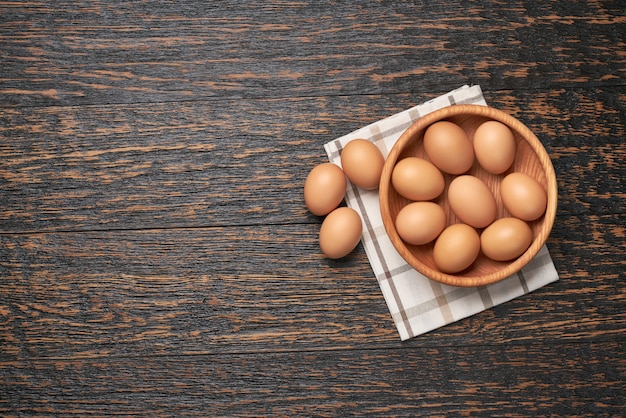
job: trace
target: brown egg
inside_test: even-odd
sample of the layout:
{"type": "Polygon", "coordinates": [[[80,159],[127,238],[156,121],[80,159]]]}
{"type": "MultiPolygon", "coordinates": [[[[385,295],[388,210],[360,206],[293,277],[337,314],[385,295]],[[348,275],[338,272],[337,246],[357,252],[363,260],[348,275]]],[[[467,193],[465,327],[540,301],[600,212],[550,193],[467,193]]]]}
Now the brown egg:
{"type": "Polygon", "coordinates": [[[391,181],[394,188],[399,194],[408,199],[415,201],[430,200],[439,196],[444,189],[444,179],[442,173],[430,161],[415,157],[409,157],[403,159],[396,163],[392,172],[391,181]]]}
{"type": "Polygon", "coordinates": [[[457,175],[465,173],[472,167],[474,160],[474,153],[472,144],[464,130],[460,126],[448,121],[440,121],[434,123],[427,128],[424,134],[423,141],[424,150],[431,162],[441,170],[450,174],[457,175]]]}
{"type": "Polygon", "coordinates": [[[345,176],[341,168],[334,164],[330,163],[323,163],[313,168],[308,175],[305,181],[304,188],[304,200],[307,207],[312,213],[319,216],[326,215],[339,206],[344,197],[347,183],[345,176]]]}
{"type": "Polygon", "coordinates": [[[532,221],[537,219],[545,213],[547,205],[547,194],[545,190],[537,180],[521,172],[516,172],[508,175],[501,181],[500,192],[502,200],[506,208],[513,216],[526,221],[532,221]]]}
{"type": "Polygon", "coordinates": [[[344,171],[350,182],[357,186],[367,190],[373,190],[378,188],[384,163],[384,158],[381,152],[376,145],[369,141],[364,139],[353,139],[344,148],[341,153],[341,164],[344,171]]]}
{"type": "Polygon", "coordinates": [[[433,241],[442,231],[445,227],[446,223],[446,216],[442,207],[432,202],[413,202],[403,207],[398,213],[396,219],[396,229],[401,238],[406,242],[413,245],[422,245],[433,241]]]}
{"type": "Polygon", "coordinates": [[[448,198],[449,206],[461,221],[475,228],[484,228],[496,219],[497,211],[496,201],[491,191],[483,181],[474,176],[468,175],[463,175],[453,179],[449,185],[448,194],[448,198]]]}
{"type": "Polygon", "coordinates": [[[328,258],[335,259],[343,257],[352,252],[359,242],[362,234],[362,222],[358,213],[353,209],[346,207],[341,207],[330,212],[324,220],[321,226],[319,236],[319,241],[321,250],[328,258]]]}
{"type": "Polygon", "coordinates": [[[533,238],[532,230],[527,223],[517,218],[509,217],[498,219],[485,229],[480,236],[481,242],[481,250],[486,256],[494,260],[501,261],[508,261],[516,258],[523,254],[530,245],[533,238]]]}
{"type": "Polygon", "coordinates": [[[496,121],[488,121],[481,124],[474,133],[473,141],[473,145],[476,158],[483,169],[493,174],[501,174],[510,168],[515,158],[516,148],[516,143],[512,131],[503,123],[496,121]]]}
{"type": "Polygon", "coordinates": [[[437,239],[434,246],[433,255],[435,263],[440,270],[445,273],[457,273],[469,267],[476,259],[480,251],[480,238],[475,229],[465,224],[454,224],[444,229],[437,239]]]}

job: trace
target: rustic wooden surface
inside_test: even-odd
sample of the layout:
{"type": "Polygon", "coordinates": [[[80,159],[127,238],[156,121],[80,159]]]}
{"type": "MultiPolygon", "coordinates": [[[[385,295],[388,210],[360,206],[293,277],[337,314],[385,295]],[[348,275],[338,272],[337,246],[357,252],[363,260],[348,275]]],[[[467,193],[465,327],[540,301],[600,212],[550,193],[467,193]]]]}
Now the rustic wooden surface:
{"type": "Polygon", "coordinates": [[[626,5],[623,1],[465,2],[247,2],[233,0],[218,2],[79,2],[49,5],[44,2],[0,2],[0,416],[55,416],[120,415],[155,416],[530,415],[603,416],[626,415],[626,276],[624,161],[626,157],[626,5]],[[561,280],[533,293],[406,342],[400,342],[362,247],[342,261],[324,260],[316,242],[321,219],[306,212],[302,197],[303,180],[311,167],[326,160],[322,144],[355,129],[465,84],[480,84],[489,103],[516,116],[537,133],[554,161],[561,196],[555,226],[548,244],[561,280]]]}

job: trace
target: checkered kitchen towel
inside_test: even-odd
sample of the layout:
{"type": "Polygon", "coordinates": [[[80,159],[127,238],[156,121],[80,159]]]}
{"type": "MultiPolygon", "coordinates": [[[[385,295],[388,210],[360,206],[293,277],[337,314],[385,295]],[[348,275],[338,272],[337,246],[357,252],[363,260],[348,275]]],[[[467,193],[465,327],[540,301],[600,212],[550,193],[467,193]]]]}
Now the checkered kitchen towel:
{"type": "MultiPolygon", "coordinates": [[[[362,243],[402,340],[408,339],[469,316],[528,293],[558,279],[558,275],[545,245],[533,260],[518,273],[500,282],[483,287],[465,288],[444,285],[426,278],[407,264],[396,251],[387,236],[383,224],[379,207],[378,190],[366,191],[348,183],[345,198],[346,204],[360,213],[363,223],[362,243]]],[[[328,143],[324,147],[331,162],[341,166],[340,157],[341,150],[351,139],[362,138],[375,142],[385,157],[401,134],[417,119],[437,109],[456,104],[473,104],[486,105],[480,86],[464,86],[449,93],[362,128],[328,143]]]]}

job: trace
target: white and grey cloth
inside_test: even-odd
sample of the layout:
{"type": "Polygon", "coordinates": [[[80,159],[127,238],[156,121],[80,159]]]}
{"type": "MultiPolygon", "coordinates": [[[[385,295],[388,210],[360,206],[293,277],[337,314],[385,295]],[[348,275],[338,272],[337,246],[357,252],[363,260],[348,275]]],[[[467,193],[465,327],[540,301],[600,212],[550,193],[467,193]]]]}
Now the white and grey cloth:
{"type": "MultiPolygon", "coordinates": [[[[346,205],[354,209],[360,214],[363,224],[363,234],[361,240],[394,322],[403,341],[467,317],[535,290],[547,284],[558,280],[558,275],[546,246],[542,248],[535,258],[519,272],[500,282],[482,287],[464,288],[444,285],[429,279],[410,267],[395,250],[384,229],[379,206],[378,190],[366,191],[348,183],[345,197],[346,205]]],[[[327,143],[324,147],[330,161],[341,166],[340,151],[351,139],[364,138],[376,144],[385,157],[402,133],[419,118],[441,108],[457,104],[470,104],[487,105],[479,85],[462,87],[424,103],[374,123],[327,143]]]]}

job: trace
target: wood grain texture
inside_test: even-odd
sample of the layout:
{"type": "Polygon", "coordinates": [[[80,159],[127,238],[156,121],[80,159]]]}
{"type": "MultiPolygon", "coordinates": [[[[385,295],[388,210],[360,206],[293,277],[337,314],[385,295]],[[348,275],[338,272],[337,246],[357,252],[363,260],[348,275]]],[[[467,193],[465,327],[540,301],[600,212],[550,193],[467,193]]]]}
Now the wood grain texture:
{"type": "Polygon", "coordinates": [[[85,5],[80,3],[50,6],[44,3],[26,2],[1,4],[0,39],[4,52],[3,67],[20,78],[3,77],[0,89],[6,103],[23,105],[124,103],[258,97],[331,96],[342,94],[394,94],[412,91],[450,90],[465,82],[488,85],[495,89],[507,88],[526,89],[597,85],[620,85],[624,77],[626,20],[618,2],[579,2],[572,6],[554,0],[531,5],[517,0],[501,5],[485,1],[467,5],[462,2],[408,3],[370,1],[358,6],[327,1],[311,3],[286,2],[243,6],[232,0],[218,5],[185,2],[175,7],[157,2],[132,2],[125,7],[98,1],[85,5]]]}
{"type": "MultiPolygon", "coordinates": [[[[432,96],[403,95],[399,97],[367,96],[273,100],[222,101],[220,105],[205,102],[94,106],[86,113],[83,107],[0,108],[5,122],[0,129],[0,179],[4,209],[0,214],[0,232],[182,227],[303,222],[316,222],[303,205],[302,188],[309,169],[324,161],[323,144],[366,124],[400,111],[432,96]]],[[[528,125],[544,144],[553,160],[559,184],[559,208],[571,213],[622,212],[626,204],[621,166],[624,156],[624,126],[626,89],[609,90],[560,90],[520,92],[514,99],[510,91],[485,92],[489,104],[513,115],[528,125]]]]}
{"type": "Polygon", "coordinates": [[[626,326],[624,276],[624,260],[613,254],[624,253],[624,215],[596,217],[584,224],[577,218],[563,219],[548,243],[562,280],[533,294],[407,343],[400,343],[362,248],[340,262],[322,258],[316,242],[318,225],[267,226],[160,230],[2,235],[1,272],[5,280],[1,289],[3,359],[120,356],[141,352],[165,355],[339,349],[360,347],[364,339],[369,347],[437,346],[449,344],[476,345],[514,342],[530,338],[536,341],[619,341],[626,326]]]}
{"type": "Polygon", "coordinates": [[[626,156],[626,22],[624,1],[561,2],[490,1],[336,2],[185,2],[0,2],[0,415],[5,416],[540,416],[623,416],[626,393],[626,289],[624,160],[626,156]],[[551,156],[558,178],[559,198],[555,225],[547,243],[561,280],[529,294],[408,341],[400,341],[362,246],[342,261],[322,258],[316,241],[321,219],[306,212],[301,193],[307,171],[326,159],[322,144],[464,84],[481,84],[487,103],[518,118],[537,134],[551,156]]]}
{"type": "Polygon", "coordinates": [[[126,415],[142,415],[148,410],[159,416],[180,415],[249,416],[252,410],[256,416],[350,416],[356,409],[363,415],[388,416],[440,416],[442,411],[452,415],[490,415],[524,416],[533,415],[596,416],[610,410],[619,416],[625,412],[623,402],[623,380],[626,370],[624,342],[512,346],[508,345],[380,350],[325,351],[244,355],[197,356],[193,362],[179,357],[146,356],[89,360],[35,360],[29,363],[10,363],[13,374],[6,374],[7,368],[0,369],[5,397],[0,409],[26,415],[50,414],[68,416],[121,414],[126,415]],[[605,362],[611,362],[612,368],[602,367],[605,362]],[[37,390],[28,393],[24,388],[37,390]]]}

